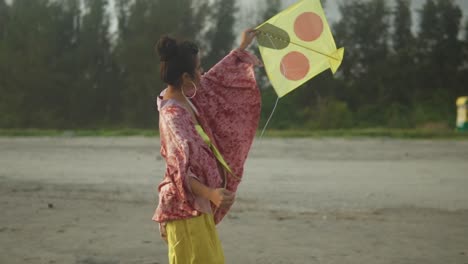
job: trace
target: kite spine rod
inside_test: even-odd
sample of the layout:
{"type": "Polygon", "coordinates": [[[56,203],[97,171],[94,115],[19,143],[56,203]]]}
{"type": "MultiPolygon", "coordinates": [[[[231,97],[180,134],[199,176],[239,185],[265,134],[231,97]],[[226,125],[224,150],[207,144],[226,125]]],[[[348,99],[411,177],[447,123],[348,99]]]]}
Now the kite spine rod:
{"type": "Polygon", "coordinates": [[[271,32],[266,32],[259,30],[261,33],[266,35],[269,37],[275,38],[282,41],[291,43],[292,44],[296,45],[303,48],[317,53],[332,59],[339,61],[339,59],[324,53],[310,48],[304,46],[298,43],[292,42],[294,41],[287,40],[283,38],[278,36],[278,35],[270,33],[271,32]]]}

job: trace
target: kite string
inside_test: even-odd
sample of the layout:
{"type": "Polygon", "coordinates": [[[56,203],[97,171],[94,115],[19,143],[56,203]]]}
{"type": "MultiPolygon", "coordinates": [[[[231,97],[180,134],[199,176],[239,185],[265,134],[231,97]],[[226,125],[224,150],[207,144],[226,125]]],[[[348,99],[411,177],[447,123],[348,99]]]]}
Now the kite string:
{"type": "Polygon", "coordinates": [[[267,127],[272,118],[279,101],[280,98],[278,97],[276,101],[273,109],[261,133],[260,138],[262,138],[267,127]]]}
{"type": "MultiPolygon", "coordinates": [[[[280,98],[278,96],[272,111],[270,115],[265,124],[264,128],[263,128],[261,133],[260,138],[263,138],[263,136],[268,125],[271,120],[276,109],[280,98]]],[[[274,47],[276,48],[276,46],[269,35],[267,35],[267,36],[274,47]]],[[[282,61],[280,62],[282,70],[285,72],[286,70],[284,66],[282,61]]]]}

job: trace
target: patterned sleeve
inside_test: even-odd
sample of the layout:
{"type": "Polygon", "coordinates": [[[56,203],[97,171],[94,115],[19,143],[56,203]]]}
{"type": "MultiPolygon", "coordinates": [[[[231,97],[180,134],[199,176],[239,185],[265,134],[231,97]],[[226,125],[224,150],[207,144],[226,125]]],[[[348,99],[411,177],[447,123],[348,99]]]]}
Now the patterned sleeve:
{"type": "MultiPolygon", "coordinates": [[[[199,121],[230,167],[235,175],[227,175],[226,189],[236,192],[240,180],[243,176],[243,168],[257,130],[260,116],[261,102],[260,92],[255,79],[254,66],[260,64],[258,59],[249,52],[237,49],[231,52],[204,75],[201,80],[199,91],[192,100],[200,113],[199,121]]],[[[229,209],[218,210],[215,216],[215,222],[219,223],[229,209]]]]}
{"type": "Polygon", "coordinates": [[[192,177],[199,180],[192,172],[190,166],[190,141],[194,136],[195,130],[190,128],[192,127],[190,117],[184,110],[179,107],[173,106],[167,106],[162,109],[160,117],[165,127],[165,132],[168,133],[166,145],[166,158],[167,168],[172,181],[175,185],[179,195],[184,201],[186,201],[193,206],[195,196],[192,192],[189,179],[192,177]]]}
{"type": "Polygon", "coordinates": [[[220,87],[229,88],[248,88],[252,87],[252,80],[256,80],[254,75],[253,66],[258,66],[262,64],[257,57],[245,50],[236,49],[231,52],[202,76],[202,89],[204,88],[203,83],[207,81],[210,81],[216,84],[220,87]]]}

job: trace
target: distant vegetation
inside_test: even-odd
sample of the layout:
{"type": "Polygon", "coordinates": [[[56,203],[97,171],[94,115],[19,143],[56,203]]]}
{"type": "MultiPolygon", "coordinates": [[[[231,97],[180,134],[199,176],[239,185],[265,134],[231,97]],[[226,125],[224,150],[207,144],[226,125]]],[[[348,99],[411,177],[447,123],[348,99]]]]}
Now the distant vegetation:
{"type": "MultiPolygon", "coordinates": [[[[157,129],[158,116],[155,107],[155,97],[164,86],[158,75],[158,60],[153,46],[162,34],[169,33],[198,41],[203,50],[205,70],[224,56],[233,47],[239,32],[234,32],[236,12],[241,12],[235,0],[178,0],[164,1],[154,0],[116,0],[117,30],[109,34],[111,22],[107,0],[85,0],[82,6],[79,0],[15,0],[10,4],[0,0],[0,126],[2,135],[20,133],[24,128],[49,129],[45,134],[78,129],[84,133],[108,135],[111,128],[157,129]]],[[[325,73],[307,83],[281,100],[269,128],[276,130],[277,135],[301,135],[302,131],[331,130],[323,135],[383,135],[387,133],[408,137],[428,131],[427,137],[451,136],[455,121],[455,101],[458,96],[468,95],[468,22],[462,20],[462,10],[451,0],[427,0],[416,19],[412,18],[409,0],[396,0],[396,7],[390,7],[386,0],[348,0],[340,6],[341,20],[332,25],[337,45],[346,49],[344,62],[337,76],[325,73]],[[417,21],[419,30],[415,35],[411,30],[413,21],[417,21]],[[376,130],[367,130],[374,127],[382,127],[376,130]],[[341,131],[353,128],[350,133],[341,131]]],[[[263,97],[262,126],[273,107],[276,96],[266,80],[263,69],[258,69],[258,78],[263,97]]],[[[280,1],[272,0],[252,18],[259,23],[280,10],[280,1]]],[[[114,133],[147,134],[147,130],[129,130],[114,133]]]]}
{"type": "MultiPolygon", "coordinates": [[[[454,130],[437,130],[415,129],[376,128],[370,129],[341,129],[319,130],[293,130],[289,129],[283,130],[268,130],[263,136],[263,138],[382,138],[405,139],[435,139],[468,140],[468,133],[458,133],[454,130]]],[[[122,137],[133,136],[154,137],[159,135],[157,129],[150,130],[146,129],[117,129],[77,130],[61,130],[39,129],[0,129],[0,137],[122,137]]],[[[257,135],[257,140],[260,140],[260,130],[257,135]]]]}

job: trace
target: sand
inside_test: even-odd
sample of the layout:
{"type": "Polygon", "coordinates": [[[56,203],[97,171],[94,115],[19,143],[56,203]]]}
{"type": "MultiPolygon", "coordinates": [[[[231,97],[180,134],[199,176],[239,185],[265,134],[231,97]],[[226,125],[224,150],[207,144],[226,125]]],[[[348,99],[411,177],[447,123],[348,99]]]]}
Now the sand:
{"type": "MultiPolygon", "coordinates": [[[[256,141],[249,157],[233,210],[218,227],[228,263],[321,263],[325,264],[442,263],[468,264],[468,141],[367,139],[263,139],[256,141]]],[[[2,214],[0,221],[0,263],[68,263],[89,264],[140,263],[146,264],[168,263],[166,244],[160,240],[156,224],[150,221],[157,202],[156,186],[163,176],[164,164],[159,155],[159,139],[138,137],[94,138],[5,138],[0,138],[0,207],[2,214]]]]}

